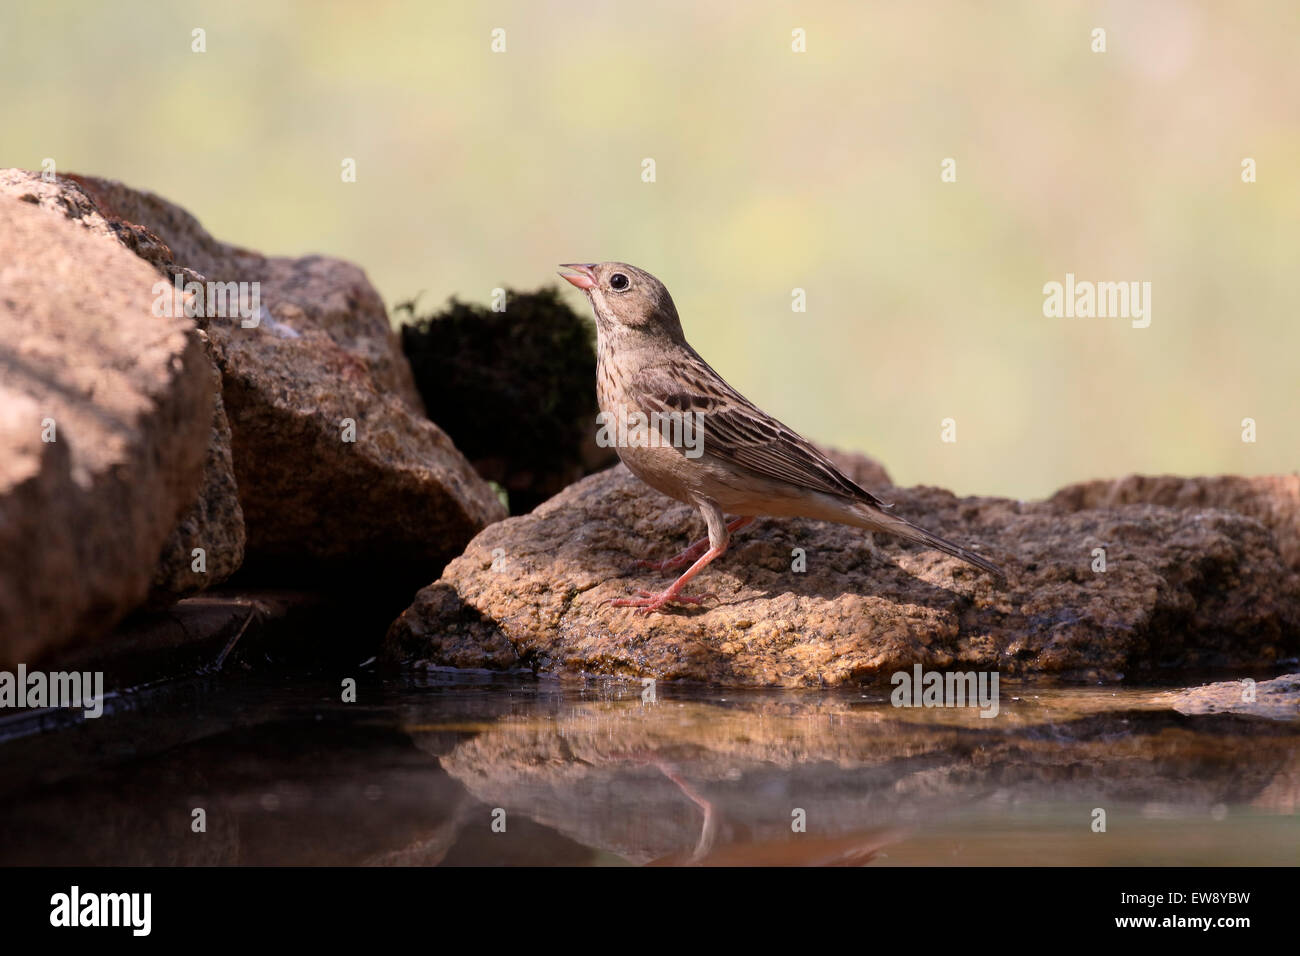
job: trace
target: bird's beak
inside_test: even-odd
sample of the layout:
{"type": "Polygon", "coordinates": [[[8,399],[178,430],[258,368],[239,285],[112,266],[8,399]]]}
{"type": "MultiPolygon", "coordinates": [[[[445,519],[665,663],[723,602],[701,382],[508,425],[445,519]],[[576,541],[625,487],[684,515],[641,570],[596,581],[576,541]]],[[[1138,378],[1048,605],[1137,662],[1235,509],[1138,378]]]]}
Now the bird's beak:
{"type": "Polygon", "coordinates": [[[580,274],[574,275],[557,273],[563,278],[580,290],[588,291],[596,286],[596,279],[593,264],[561,264],[561,268],[572,270],[580,274]]]}

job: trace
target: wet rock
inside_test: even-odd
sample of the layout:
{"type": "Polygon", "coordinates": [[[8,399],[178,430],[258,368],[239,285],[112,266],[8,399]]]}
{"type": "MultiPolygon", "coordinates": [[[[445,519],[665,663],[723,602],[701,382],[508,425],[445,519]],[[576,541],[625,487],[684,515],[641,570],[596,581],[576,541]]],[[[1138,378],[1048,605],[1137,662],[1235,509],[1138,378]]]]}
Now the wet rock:
{"type": "Polygon", "coordinates": [[[615,450],[595,445],[596,416],[594,328],[590,320],[574,312],[552,288],[530,293],[505,290],[505,312],[453,300],[441,312],[416,318],[414,302],[398,307],[407,316],[400,335],[430,417],[442,426],[483,477],[505,488],[512,513],[525,513],[581,477],[616,463],[615,450]]]}
{"type": "Polygon", "coordinates": [[[882,536],[876,541],[854,528],[799,519],[761,519],[734,537],[731,550],[696,578],[697,591],[712,591],[715,600],[646,617],[605,603],[636,588],[659,589],[671,582],[672,574],[630,569],[635,559],[667,557],[704,532],[697,512],[647,489],[620,465],[574,485],[527,516],[513,518],[483,531],[390,628],[387,648],[393,657],[459,667],[517,668],[710,681],[727,685],[824,686],[882,681],[917,664],[929,669],[996,670],[1005,675],[1048,675],[1107,681],[1187,667],[1266,667],[1300,648],[1300,580],[1281,557],[1275,535],[1258,521],[1234,511],[1135,504],[1082,510],[992,498],[960,498],[938,488],[890,488],[886,495],[907,518],[960,543],[974,542],[1009,574],[1006,586],[948,556],[882,536]],[[798,548],[806,558],[806,571],[797,572],[798,548]]]}
{"type": "MultiPolygon", "coordinates": [[[[101,641],[70,646],[28,661],[46,671],[102,671],[107,692],[130,692],[143,685],[185,679],[198,674],[238,674],[253,671],[350,667],[377,654],[382,637],[371,624],[371,612],[364,602],[347,601],[346,595],[322,590],[275,588],[242,588],[229,584],[164,605],[147,604],[124,617],[101,641]]],[[[50,717],[37,718],[45,730],[53,726],[50,717]]]]}
{"type": "Polygon", "coordinates": [[[96,638],[145,598],[161,547],[198,488],[213,409],[213,384],[193,322],[183,318],[161,318],[151,314],[157,271],[133,253],[43,209],[35,193],[0,189],[0,446],[5,452],[0,459],[0,664],[27,660],[78,637],[96,638]]]}
{"type": "Polygon", "coordinates": [[[1281,720],[1300,721],[1300,674],[1290,674],[1266,681],[1227,681],[1183,690],[1169,695],[1170,705],[1181,713],[1198,715],[1220,713],[1235,713],[1281,720]]]}

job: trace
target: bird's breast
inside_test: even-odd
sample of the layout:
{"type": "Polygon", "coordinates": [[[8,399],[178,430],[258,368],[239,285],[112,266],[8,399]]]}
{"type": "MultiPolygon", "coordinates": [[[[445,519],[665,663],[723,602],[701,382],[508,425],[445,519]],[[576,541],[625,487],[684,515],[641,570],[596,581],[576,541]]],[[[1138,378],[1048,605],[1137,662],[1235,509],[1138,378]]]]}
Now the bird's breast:
{"type": "Polygon", "coordinates": [[[682,451],[665,443],[660,434],[649,432],[646,427],[651,419],[650,413],[640,406],[626,384],[628,371],[620,359],[602,342],[598,350],[597,377],[597,400],[601,415],[598,425],[597,439],[599,444],[614,447],[620,459],[635,476],[658,491],[682,501],[688,501],[689,483],[682,451]]]}
{"type": "Polygon", "coordinates": [[[614,379],[614,369],[611,362],[607,360],[606,351],[603,347],[598,355],[597,372],[597,400],[600,411],[609,414],[619,402],[619,388],[614,379]]]}

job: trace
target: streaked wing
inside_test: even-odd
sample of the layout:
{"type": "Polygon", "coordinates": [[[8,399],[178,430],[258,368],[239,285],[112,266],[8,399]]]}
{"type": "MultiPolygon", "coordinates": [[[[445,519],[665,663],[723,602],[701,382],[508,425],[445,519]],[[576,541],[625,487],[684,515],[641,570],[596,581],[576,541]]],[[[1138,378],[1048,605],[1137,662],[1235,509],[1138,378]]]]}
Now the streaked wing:
{"type": "Polygon", "coordinates": [[[675,357],[671,365],[643,367],[628,382],[629,395],[646,413],[698,413],[703,424],[703,447],[706,453],[730,464],[744,467],[766,478],[817,491],[887,507],[881,500],[843,475],[828,458],[796,432],[765,413],[729,386],[694,350],[689,350],[689,359],[675,357]]]}

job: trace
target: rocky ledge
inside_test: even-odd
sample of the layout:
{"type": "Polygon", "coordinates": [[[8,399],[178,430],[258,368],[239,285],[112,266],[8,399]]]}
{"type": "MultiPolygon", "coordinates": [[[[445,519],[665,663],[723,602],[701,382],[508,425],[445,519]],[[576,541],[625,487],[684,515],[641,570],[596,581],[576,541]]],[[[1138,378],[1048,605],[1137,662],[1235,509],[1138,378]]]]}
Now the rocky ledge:
{"type": "Polygon", "coordinates": [[[0,171],[0,459],[0,666],[103,636],[123,616],[144,605],[165,605],[241,573],[247,584],[308,584],[342,596],[341,579],[372,605],[383,588],[401,592],[377,629],[477,531],[506,514],[499,500],[437,425],[428,420],[381,298],[359,267],[326,256],[270,257],[217,241],[187,211],[150,193],[84,175],[51,177],[14,169],[0,171]]]}
{"type": "Polygon", "coordinates": [[[890,488],[882,493],[902,515],[959,542],[974,542],[1009,573],[1006,586],[944,554],[881,536],[875,541],[856,529],[807,520],[762,519],[735,535],[730,551],[695,579],[715,600],[646,617],[606,603],[636,588],[661,588],[672,574],[632,569],[637,559],[667,557],[704,531],[696,512],[647,488],[620,466],[578,482],[531,513],[488,526],[392,626],[386,648],[392,658],[450,666],[698,680],[730,685],[825,686],[884,681],[895,672],[914,668],[995,670],[1005,675],[1101,680],[1167,674],[1174,669],[1244,668],[1256,672],[1294,658],[1300,646],[1300,580],[1296,566],[1300,478],[1126,480],[1074,486],[1045,501],[1026,503],[990,497],[960,498],[937,488],[890,488]]]}

